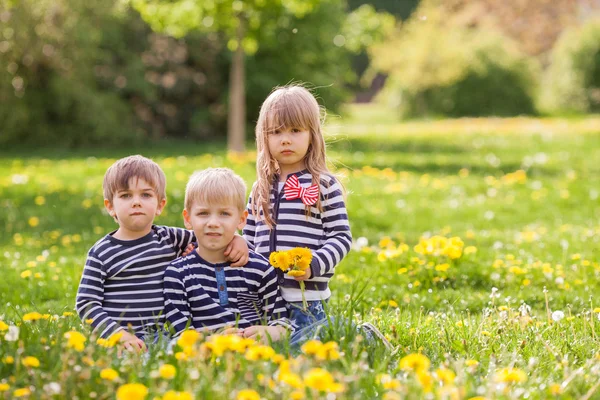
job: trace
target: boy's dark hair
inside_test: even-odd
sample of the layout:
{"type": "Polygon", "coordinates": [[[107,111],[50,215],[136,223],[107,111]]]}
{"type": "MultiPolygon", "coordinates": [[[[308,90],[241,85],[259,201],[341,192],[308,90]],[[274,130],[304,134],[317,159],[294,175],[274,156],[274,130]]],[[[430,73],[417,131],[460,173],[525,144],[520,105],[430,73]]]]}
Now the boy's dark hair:
{"type": "Polygon", "coordinates": [[[130,180],[134,178],[138,179],[142,179],[152,186],[155,191],[159,201],[161,201],[166,198],[166,177],[160,166],[150,159],[139,155],[133,155],[118,160],[112,165],[108,169],[105,174],[103,182],[103,188],[104,198],[112,202],[116,191],[128,189],[130,180]]]}

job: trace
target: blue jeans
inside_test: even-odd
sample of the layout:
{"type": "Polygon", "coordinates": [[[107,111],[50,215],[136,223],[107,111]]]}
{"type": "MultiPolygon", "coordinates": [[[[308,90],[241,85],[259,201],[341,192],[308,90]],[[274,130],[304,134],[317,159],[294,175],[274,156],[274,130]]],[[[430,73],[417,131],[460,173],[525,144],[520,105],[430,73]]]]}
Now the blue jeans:
{"type": "Polygon", "coordinates": [[[307,301],[307,307],[305,311],[302,302],[289,302],[285,304],[288,311],[289,318],[296,331],[301,330],[306,327],[310,326],[320,321],[327,320],[327,316],[324,309],[324,305],[328,300],[318,301],[307,301]]]}

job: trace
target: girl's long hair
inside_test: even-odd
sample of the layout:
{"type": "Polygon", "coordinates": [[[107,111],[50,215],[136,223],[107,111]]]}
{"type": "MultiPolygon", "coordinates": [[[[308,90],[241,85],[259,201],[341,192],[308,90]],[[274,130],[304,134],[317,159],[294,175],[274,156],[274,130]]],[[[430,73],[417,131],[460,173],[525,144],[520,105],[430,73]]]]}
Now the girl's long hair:
{"type": "MultiPolygon", "coordinates": [[[[268,135],[278,129],[295,128],[307,129],[310,133],[310,143],[304,159],[306,168],[312,176],[312,184],[319,184],[322,173],[332,175],[327,166],[325,144],[321,128],[321,117],[324,113],[313,95],[305,87],[298,85],[290,85],[275,88],[263,103],[261,107],[256,127],[257,159],[256,165],[257,171],[257,182],[251,193],[251,212],[259,220],[261,208],[265,222],[271,229],[276,224],[270,209],[270,195],[276,174],[281,173],[278,163],[270,153],[268,145],[268,135]]],[[[321,210],[320,195],[315,207],[321,210]]],[[[308,214],[311,206],[307,206],[308,214]]]]}

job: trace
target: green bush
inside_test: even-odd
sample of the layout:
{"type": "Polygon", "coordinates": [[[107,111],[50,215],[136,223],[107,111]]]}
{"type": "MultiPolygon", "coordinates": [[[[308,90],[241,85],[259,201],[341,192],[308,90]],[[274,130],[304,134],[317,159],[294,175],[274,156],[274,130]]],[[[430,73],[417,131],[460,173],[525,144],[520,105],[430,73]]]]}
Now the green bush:
{"type": "Polygon", "coordinates": [[[551,63],[545,77],[545,89],[540,100],[541,107],[545,110],[550,112],[579,113],[600,112],[600,18],[595,18],[581,26],[565,31],[558,40],[551,54],[551,63]]]}
{"type": "Polygon", "coordinates": [[[534,100],[536,63],[521,53],[509,39],[496,32],[482,28],[469,29],[448,20],[435,6],[435,0],[424,3],[408,22],[391,38],[382,45],[374,47],[372,51],[374,67],[389,75],[382,95],[406,117],[433,115],[460,116],[506,116],[535,113],[534,100]]]}

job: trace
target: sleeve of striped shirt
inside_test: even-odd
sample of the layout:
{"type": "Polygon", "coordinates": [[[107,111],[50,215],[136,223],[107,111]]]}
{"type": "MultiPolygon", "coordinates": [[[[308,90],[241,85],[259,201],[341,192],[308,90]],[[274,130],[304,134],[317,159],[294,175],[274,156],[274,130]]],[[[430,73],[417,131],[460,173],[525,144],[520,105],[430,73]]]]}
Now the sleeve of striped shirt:
{"type": "Polygon", "coordinates": [[[175,266],[171,264],[167,268],[164,275],[164,289],[163,289],[165,305],[165,316],[171,327],[174,331],[174,337],[178,337],[189,325],[189,321],[191,315],[188,303],[187,292],[184,282],[184,269],[175,266]]]}
{"type": "Polygon", "coordinates": [[[91,320],[91,325],[94,333],[99,333],[102,338],[107,338],[114,333],[122,329],[118,323],[111,318],[103,308],[104,292],[104,284],[106,277],[106,273],[102,262],[90,248],[83,271],[76,298],[76,309],[79,316],[82,321],[91,320]]]}
{"type": "Polygon", "coordinates": [[[291,334],[294,330],[288,316],[287,310],[285,306],[285,302],[281,296],[278,283],[277,282],[277,274],[274,268],[271,265],[262,278],[258,292],[262,306],[262,314],[267,316],[267,325],[279,325],[285,327],[291,334]]]}
{"type": "Polygon", "coordinates": [[[193,231],[180,228],[172,227],[168,227],[164,226],[173,244],[173,247],[177,254],[176,258],[180,256],[189,244],[195,241],[195,236],[193,231]]]}
{"type": "Polygon", "coordinates": [[[345,204],[341,185],[336,180],[332,178],[331,184],[328,188],[321,184],[321,189],[324,193],[323,197],[322,206],[323,210],[321,214],[325,240],[322,246],[317,250],[312,252],[313,258],[311,265],[311,269],[312,277],[317,277],[332,273],[336,267],[347,254],[351,248],[352,240],[347,212],[345,204]]]}
{"type": "Polygon", "coordinates": [[[255,248],[256,226],[256,218],[253,214],[250,206],[251,202],[251,197],[249,197],[247,207],[248,215],[245,227],[243,229],[243,237],[249,245],[251,245],[253,250],[255,248]]]}

